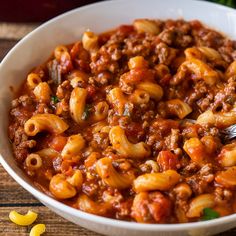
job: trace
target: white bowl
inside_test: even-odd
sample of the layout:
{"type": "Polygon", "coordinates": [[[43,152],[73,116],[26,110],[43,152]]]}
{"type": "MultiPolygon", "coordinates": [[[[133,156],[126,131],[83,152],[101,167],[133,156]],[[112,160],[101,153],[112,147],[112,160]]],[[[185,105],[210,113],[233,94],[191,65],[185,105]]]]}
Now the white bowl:
{"type": "Polygon", "coordinates": [[[183,18],[187,20],[198,19],[209,26],[214,28],[224,33],[232,38],[236,38],[236,11],[219,5],[200,1],[180,0],[182,1],[170,0],[114,0],[90,5],[71,11],[56,18],[44,24],[20,41],[8,54],[2,62],[0,66],[0,139],[0,161],[3,166],[14,179],[23,187],[32,194],[40,201],[56,213],[74,223],[94,231],[111,236],[134,235],[138,236],[149,235],[161,236],[173,235],[177,236],[194,235],[206,235],[215,234],[226,230],[236,226],[236,214],[209,221],[192,223],[178,224],[142,224],[115,220],[88,214],[65,205],[49,197],[37,189],[32,185],[27,177],[17,165],[12,154],[7,132],[8,122],[8,114],[12,97],[11,86],[16,90],[26,76],[27,72],[35,66],[43,62],[48,58],[54,47],[60,44],[67,44],[75,41],[79,39],[84,31],[88,28],[97,33],[109,30],[121,24],[126,24],[130,23],[137,18],[158,18],[162,19],[173,18],[171,19],[183,18]]]}

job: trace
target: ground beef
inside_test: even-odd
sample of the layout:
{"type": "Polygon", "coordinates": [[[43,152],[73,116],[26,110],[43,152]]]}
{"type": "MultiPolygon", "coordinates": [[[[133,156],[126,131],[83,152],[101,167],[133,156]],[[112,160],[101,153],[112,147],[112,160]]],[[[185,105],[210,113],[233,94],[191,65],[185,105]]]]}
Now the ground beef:
{"type": "Polygon", "coordinates": [[[177,54],[177,50],[173,48],[169,47],[164,43],[160,43],[156,45],[155,52],[158,55],[159,63],[161,63],[166,65],[170,65],[172,61],[173,61],[177,54]]]}
{"type": "Polygon", "coordinates": [[[99,132],[94,134],[92,139],[94,139],[91,141],[91,145],[95,150],[97,149],[101,149],[103,150],[107,148],[109,144],[109,141],[108,134],[106,133],[99,132]]]}
{"type": "Polygon", "coordinates": [[[186,182],[191,186],[191,188],[196,195],[202,194],[203,193],[211,189],[212,182],[214,181],[214,173],[213,166],[210,164],[206,164],[195,174],[190,177],[186,178],[186,182]]]}
{"type": "Polygon", "coordinates": [[[226,111],[226,112],[232,109],[234,107],[232,107],[236,100],[236,77],[232,76],[234,77],[229,78],[228,82],[225,84],[224,88],[217,92],[214,98],[214,103],[212,104],[211,105],[213,111],[226,111]]]}
{"type": "Polygon", "coordinates": [[[214,192],[215,194],[215,200],[219,205],[223,205],[227,204],[227,202],[231,200],[233,196],[233,194],[231,190],[222,188],[223,187],[217,187],[214,192]]]}
{"type": "Polygon", "coordinates": [[[183,47],[183,48],[187,47],[191,44],[193,40],[191,36],[186,34],[185,33],[184,31],[189,31],[186,29],[182,28],[183,31],[182,32],[181,29],[174,27],[170,27],[170,28],[163,30],[159,35],[159,39],[160,37],[161,41],[169,45],[170,46],[179,47],[183,47]]]}

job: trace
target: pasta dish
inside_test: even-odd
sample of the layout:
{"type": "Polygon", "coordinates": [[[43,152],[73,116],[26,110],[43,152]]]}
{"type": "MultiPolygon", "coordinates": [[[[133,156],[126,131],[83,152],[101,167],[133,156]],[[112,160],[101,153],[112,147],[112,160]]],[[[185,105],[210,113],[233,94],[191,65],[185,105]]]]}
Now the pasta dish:
{"type": "Polygon", "coordinates": [[[212,219],[236,212],[236,142],[232,140],[224,143],[220,135],[220,130],[236,123],[236,43],[217,32],[204,26],[198,21],[137,19],[130,25],[122,25],[111,31],[99,34],[88,31],[84,32],[81,39],[73,44],[57,46],[48,60],[31,71],[17,94],[17,98],[13,100],[10,112],[9,135],[15,157],[20,166],[38,188],[50,196],[70,206],[89,213],[116,219],[144,223],[182,223],[212,219]]]}

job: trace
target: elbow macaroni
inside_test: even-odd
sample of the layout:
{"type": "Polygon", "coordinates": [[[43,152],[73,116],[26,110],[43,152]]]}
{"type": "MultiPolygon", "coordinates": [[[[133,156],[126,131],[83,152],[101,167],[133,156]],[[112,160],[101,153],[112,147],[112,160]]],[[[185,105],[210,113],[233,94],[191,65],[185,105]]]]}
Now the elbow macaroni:
{"type": "Polygon", "coordinates": [[[83,176],[81,171],[79,170],[75,170],[72,176],[71,177],[67,177],[67,182],[68,182],[78,190],[80,190],[82,186],[83,180],[83,176]]]}
{"type": "Polygon", "coordinates": [[[69,126],[59,117],[53,114],[38,114],[33,116],[25,123],[24,128],[25,133],[29,136],[34,136],[38,133],[44,131],[53,132],[51,133],[58,134],[63,133],[69,126]]]}
{"type": "Polygon", "coordinates": [[[81,70],[73,70],[67,77],[70,82],[70,83],[73,88],[78,87],[76,82],[87,82],[89,77],[89,75],[83,71],[81,70]]]}
{"type": "Polygon", "coordinates": [[[29,154],[25,160],[25,163],[27,167],[28,168],[32,170],[36,170],[40,168],[41,166],[42,168],[42,160],[39,154],[34,153],[30,153],[32,154],[29,154]]]}
{"type": "Polygon", "coordinates": [[[62,151],[61,154],[64,159],[79,155],[81,151],[85,146],[85,141],[83,137],[79,134],[75,135],[73,135],[68,138],[67,142],[62,151]]]}
{"type": "Polygon", "coordinates": [[[159,34],[160,31],[159,27],[154,21],[146,19],[139,19],[134,21],[134,26],[136,30],[140,33],[146,33],[155,34],[159,34]]]}
{"type": "Polygon", "coordinates": [[[34,89],[33,92],[35,96],[37,101],[45,103],[49,103],[50,101],[51,90],[48,84],[49,83],[44,82],[40,82],[34,89]]]}
{"type": "Polygon", "coordinates": [[[222,58],[218,51],[215,50],[215,49],[208,47],[200,46],[202,47],[199,47],[187,48],[184,52],[187,60],[194,58],[196,59],[203,60],[206,58],[207,60],[212,61],[217,61],[222,60],[222,58]]]}
{"type": "Polygon", "coordinates": [[[53,176],[50,182],[49,187],[50,192],[57,198],[60,199],[66,199],[71,198],[75,196],[77,192],[75,186],[72,185],[66,178],[63,174],[57,174],[53,176]]]}
{"type": "Polygon", "coordinates": [[[163,94],[163,90],[162,87],[155,83],[147,82],[142,82],[137,85],[137,88],[143,90],[149,94],[151,98],[156,99],[154,100],[158,101],[162,98],[163,94]]]}
{"type": "Polygon", "coordinates": [[[184,102],[179,99],[171,99],[173,100],[168,100],[166,103],[166,105],[168,109],[168,111],[170,114],[177,115],[179,119],[182,119],[192,112],[192,108],[186,103],[184,102]]]}
{"type": "Polygon", "coordinates": [[[168,170],[161,173],[150,173],[142,175],[141,175],[134,180],[134,189],[136,192],[140,192],[157,190],[166,191],[170,189],[176,185],[179,181],[181,176],[175,171],[173,170],[168,170]]]}
{"type": "Polygon", "coordinates": [[[57,46],[54,51],[54,55],[57,60],[59,61],[64,53],[68,53],[68,50],[65,46],[61,45],[59,46],[57,46]]]}
{"type": "Polygon", "coordinates": [[[202,79],[209,85],[213,85],[219,81],[219,74],[208,65],[202,61],[198,59],[194,58],[192,58],[182,63],[177,74],[177,78],[178,76],[182,76],[182,71],[186,70],[184,69],[186,68],[196,76],[196,78],[201,79],[202,79]]]}
{"type": "Polygon", "coordinates": [[[97,103],[94,108],[95,112],[94,110],[94,113],[92,117],[92,120],[96,121],[95,122],[103,120],[107,117],[109,108],[109,105],[106,103],[108,102],[102,101],[98,103],[97,103]]]}
{"type": "Polygon", "coordinates": [[[40,83],[42,82],[41,79],[38,74],[34,73],[30,73],[27,77],[27,83],[28,87],[32,90],[40,83]]]}
{"type": "Polygon", "coordinates": [[[225,167],[229,167],[234,166],[236,165],[236,144],[234,143],[230,144],[228,144],[223,147],[218,157],[218,159],[221,165],[225,167]]]}
{"type": "Polygon", "coordinates": [[[204,145],[198,138],[194,137],[187,140],[185,142],[183,148],[187,154],[188,154],[192,161],[193,161],[200,164],[204,163],[207,157],[206,148],[204,145]]]}
{"type": "Polygon", "coordinates": [[[49,159],[53,159],[57,157],[58,157],[59,153],[53,149],[51,148],[45,148],[43,149],[42,149],[36,152],[35,154],[37,154],[42,158],[49,159]]]}
{"type": "Polygon", "coordinates": [[[85,31],[82,37],[82,43],[84,48],[89,51],[96,51],[98,48],[98,36],[96,36],[93,32],[87,31],[86,33],[85,31]]]}
{"type": "Polygon", "coordinates": [[[146,91],[139,89],[137,89],[131,94],[130,99],[134,104],[139,104],[139,105],[143,104],[147,104],[149,102],[150,98],[149,92],[148,94],[146,91]]]}
{"type": "Polygon", "coordinates": [[[135,144],[130,143],[126,136],[124,131],[121,127],[117,126],[113,126],[115,127],[112,127],[109,133],[109,138],[111,143],[113,147],[121,156],[131,158],[135,158],[139,159],[147,157],[150,155],[150,150],[148,146],[144,142],[140,142],[135,144]]]}
{"type": "Polygon", "coordinates": [[[215,206],[215,199],[214,194],[203,194],[193,198],[194,199],[190,202],[190,206],[188,211],[186,215],[190,218],[199,217],[201,216],[203,209],[207,208],[211,208],[215,206]]]}
{"type": "Polygon", "coordinates": [[[226,78],[230,78],[232,76],[236,75],[236,61],[233,61],[229,66],[226,71],[225,74],[226,78]]]}
{"type": "Polygon", "coordinates": [[[74,88],[71,94],[70,100],[69,103],[70,110],[71,116],[75,122],[76,122],[79,124],[84,122],[83,117],[84,110],[85,108],[87,93],[86,89],[81,88],[77,87],[75,88],[74,88]]]}
{"type": "Polygon", "coordinates": [[[236,166],[231,166],[233,167],[229,167],[227,170],[219,172],[216,176],[215,179],[216,182],[227,188],[228,187],[230,187],[231,188],[236,186],[236,166]]]}
{"type": "Polygon", "coordinates": [[[78,208],[83,211],[94,214],[103,216],[104,215],[112,209],[112,207],[109,203],[105,202],[99,203],[96,202],[91,200],[87,195],[83,194],[82,194],[78,197],[77,204],[78,208]]]}
{"type": "Polygon", "coordinates": [[[114,108],[118,115],[122,116],[125,110],[125,105],[127,102],[127,100],[124,95],[121,89],[119,88],[113,88],[109,93],[107,97],[108,101],[114,106],[114,108]]]}
{"type": "Polygon", "coordinates": [[[128,62],[128,65],[130,70],[135,69],[140,69],[147,68],[148,66],[147,61],[141,56],[136,56],[131,58],[130,58],[128,62]]]}
{"type": "Polygon", "coordinates": [[[132,174],[130,175],[126,173],[127,174],[122,174],[117,172],[114,168],[112,164],[112,160],[109,158],[105,158],[99,159],[96,164],[96,170],[98,174],[105,183],[106,184],[111,187],[119,189],[124,189],[130,187],[132,184],[134,177],[132,174]]]}
{"type": "Polygon", "coordinates": [[[205,47],[201,46],[202,47],[198,47],[198,49],[208,60],[213,61],[222,60],[222,58],[218,51],[217,51],[214,49],[209,47],[205,47]]]}
{"type": "Polygon", "coordinates": [[[186,57],[186,60],[197,59],[202,60],[204,59],[202,54],[200,50],[196,47],[193,47],[185,49],[184,53],[186,57]]]}
{"type": "Polygon", "coordinates": [[[18,225],[25,226],[31,225],[37,218],[38,214],[30,210],[26,213],[28,214],[22,215],[15,211],[11,211],[9,215],[10,220],[16,224],[18,225]]]}
{"type": "Polygon", "coordinates": [[[227,127],[236,123],[236,110],[234,109],[230,110],[232,111],[226,112],[221,112],[213,113],[212,111],[208,110],[199,115],[197,119],[197,123],[201,125],[207,125],[214,126],[222,128],[227,127]]]}
{"type": "Polygon", "coordinates": [[[30,232],[30,236],[39,236],[45,232],[46,230],[45,224],[38,224],[36,225],[32,228],[30,232]]]}

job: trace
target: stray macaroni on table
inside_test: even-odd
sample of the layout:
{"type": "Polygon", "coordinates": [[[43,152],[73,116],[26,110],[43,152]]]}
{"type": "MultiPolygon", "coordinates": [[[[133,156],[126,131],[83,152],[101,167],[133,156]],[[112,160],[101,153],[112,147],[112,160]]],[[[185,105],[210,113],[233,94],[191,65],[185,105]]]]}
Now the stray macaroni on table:
{"type": "MultiPolygon", "coordinates": [[[[21,226],[28,226],[34,223],[38,216],[38,214],[30,210],[26,213],[28,214],[23,215],[15,211],[11,211],[9,214],[9,219],[14,223],[21,226]]],[[[37,225],[33,226],[30,232],[30,236],[39,236],[45,232],[46,228],[44,224],[35,224],[37,225]]]]}
{"type": "MultiPolygon", "coordinates": [[[[9,118],[9,135],[15,157],[20,166],[39,189],[54,198],[70,206],[89,213],[116,219],[144,223],[183,223],[211,219],[235,213],[236,209],[236,142],[232,140],[226,143],[221,139],[220,130],[236,123],[236,41],[231,40],[214,30],[208,28],[198,21],[137,19],[130,25],[122,25],[108,32],[98,34],[87,30],[78,41],[69,45],[58,45],[48,60],[30,71],[12,103],[9,118]],[[197,121],[192,123],[189,119],[197,121]]],[[[14,222],[21,225],[30,225],[38,216],[29,211],[24,217],[13,211],[9,218],[14,222]]],[[[39,224],[32,228],[30,235],[39,235],[44,232],[46,226],[39,224]]]]}
{"type": "Polygon", "coordinates": [[[10,220],[16,224],[19,225],[24,226],[28,226],[30,225],[37,219],[38,215],[38,214],[30,210],[25,215],[19,214],[19,213],[15,211],[11,211],[9,215],[10,220]]]}
{"type": "Polygon", "coordinates": [[[34,226],[33,226],[30,232],[30,236],[39,236],[45,232],[46,228],[44,224],[38,224],[34,226]]]}

